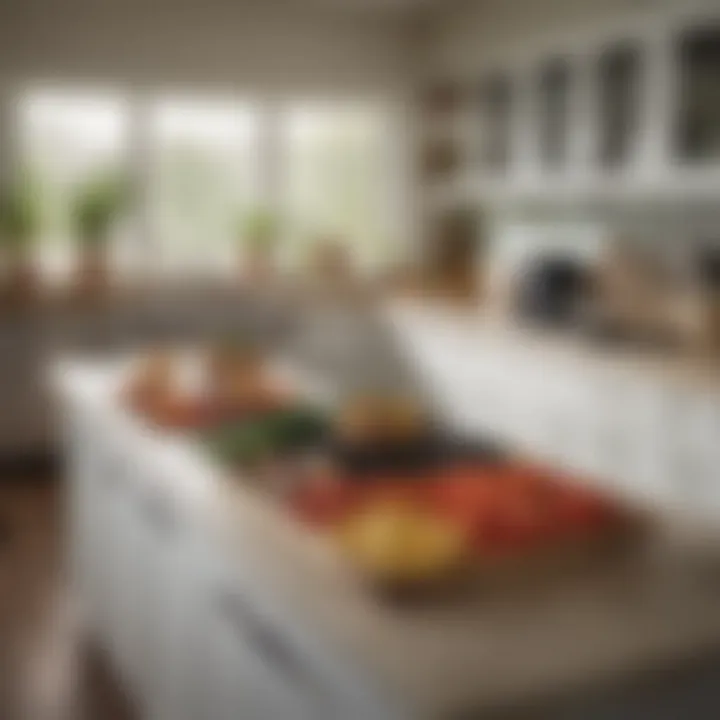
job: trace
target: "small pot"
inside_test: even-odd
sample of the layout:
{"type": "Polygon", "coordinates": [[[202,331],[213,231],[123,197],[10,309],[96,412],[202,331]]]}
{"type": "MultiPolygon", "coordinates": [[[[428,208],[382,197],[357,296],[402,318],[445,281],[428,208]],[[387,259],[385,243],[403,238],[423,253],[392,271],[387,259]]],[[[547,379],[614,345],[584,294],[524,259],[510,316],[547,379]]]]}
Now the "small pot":
{"type": "Polygon", "coordinates": [[[37,286],[37,272],[30,252],[25,248],[17,248],[8,251],[6,256],[8,269],[6,277],[5,287],[7,294],[14,299],[24,299],[33,295],[37,286]]]}
{"type": "Polygon", "coordinates": [[[245,250],[242,256],[242,270],[243,276],[254,282],[269,280],[274,277],[276,268],[275,263],[274,250],[266,246],[259,246],[249,245],[245,250]]]}
{"type": "Polygon", "coordinates": [[[351,251],[340,239],[330,237],[319,242],[312,250],[311,259],[312,274],[315,278],[342,284],[354,279],[354,260],[351,251]]]}
{"type": "Polygon", "coordinates": [[[107,250],[103,242],[84,243],[80,252],[76,272],[76,286],[83,292],[94,294],[104,291],[109,283],[109,272],[107,250]]]}

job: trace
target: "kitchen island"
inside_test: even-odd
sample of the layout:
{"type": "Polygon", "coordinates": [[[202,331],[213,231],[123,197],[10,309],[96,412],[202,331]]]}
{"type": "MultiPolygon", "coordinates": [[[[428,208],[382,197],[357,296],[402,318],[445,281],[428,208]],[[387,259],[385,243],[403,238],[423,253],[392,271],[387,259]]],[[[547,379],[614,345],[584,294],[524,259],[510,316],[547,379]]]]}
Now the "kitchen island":
{"type": "Polygon", "coordinates": [[[72,584],[88,626],[134,697],[144,717],[173,719],[371,719],[492,717],[495,712],[533,708],[591,687],[611,684],[720,648],[720,586],[705,565],[707,553],[684,526],[659,530],[640,550],[585,573],[498,590],[479,591],[413,606],[392,605],[378,598],[344,566],[327,546],[250,484],[229,476],[183,437],[153,430],[122,407],[116,396],[123,368],[116,364],[68,362],[54,368],[67,440],[68,558],[72,584]]]}

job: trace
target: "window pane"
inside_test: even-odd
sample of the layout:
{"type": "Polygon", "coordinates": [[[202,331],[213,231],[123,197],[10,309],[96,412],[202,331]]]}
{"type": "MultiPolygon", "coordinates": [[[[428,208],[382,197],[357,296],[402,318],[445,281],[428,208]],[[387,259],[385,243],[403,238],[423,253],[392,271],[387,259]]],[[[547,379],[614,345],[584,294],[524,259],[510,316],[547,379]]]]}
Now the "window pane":
{"type": "Polygon", "coordinates": [[[155,152],[152,191],[152,212],[159,249],[159,265],[166,271],[205,270],[233,272],[237,265],[238,224],[242,215],[257,200],[258,180],[258,111],[252,105],[227,101],[199,101],[182,99],[158,101],[152,116],[152,135],[155,152]]]}
{"type": "Polygon", "coordinates": [[[720,27],[712,26],[702,29],[689,31],[682,38],[680,44],[681,90],[678,148],[681,159],[694,161],[713,160],[720,158],[720,27]]]}
{"type": "MultiPolygon", "coordinates": [[[[43,268],[52,274],[61,274],[71,267],[74,251],[70,216],[70,203],[79,185],[98,174],[118,170],[125,161],[127,118],[127,105],[123,99],[106,93],[68,92],[57,90],[46,90],[26,94],[20,101],[20,131],[24,162],[39,188],[43,218],[43,228],[40,258],[43,268]]],[[[120,235],[125,231],[121,228],[115,231],[120,235]]]]}
{"type": "Polygon", "coordinates": [[[320,239],[331,236],[345,243],[361,267],[377,266],[390,259],[395,248],[391,237],[390,222],[393,169],[389,144],[389,114],[374,106],[356,105],[316,105],[291,108],[284,116],[282,126],[286,160],[285,172],[287,212],[285,256],[291,263],[303,263],[313,245],[320,239]]]}

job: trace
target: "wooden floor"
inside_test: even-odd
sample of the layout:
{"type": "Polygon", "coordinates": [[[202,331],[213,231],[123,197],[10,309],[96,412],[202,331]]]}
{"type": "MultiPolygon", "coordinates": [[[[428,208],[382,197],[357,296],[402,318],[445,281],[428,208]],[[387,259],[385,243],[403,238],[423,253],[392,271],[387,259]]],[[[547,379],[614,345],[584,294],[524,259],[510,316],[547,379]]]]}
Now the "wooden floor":
{"type": "Polygon", "coordinates": [[[0,720],[132,720],[134,716],[130,711],[121,689],[112,680],[97,652],[82,636],[63,578],[61,543],[61,494],[58,483],[33,478],[8,480],[0,476],[0,720]]]}

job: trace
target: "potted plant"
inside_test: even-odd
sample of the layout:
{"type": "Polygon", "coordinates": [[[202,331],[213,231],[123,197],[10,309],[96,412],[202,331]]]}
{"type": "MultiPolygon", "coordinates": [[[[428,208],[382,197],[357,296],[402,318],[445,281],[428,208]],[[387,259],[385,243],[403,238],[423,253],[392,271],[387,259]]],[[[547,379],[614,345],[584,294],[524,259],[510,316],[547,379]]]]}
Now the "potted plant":
{"type": "Polygon", "coordinates": [[[80,187],[72,203],[71,218],[79,248],[79,256],[77,270],[77,283],[82,290],[97,291],[104,288],[108,281],[108,248],[112,227],[125,209],[128,197],[127,185],[119,175],[106,173],[90,179],[80,187]]]}
{"type": "Polygon", "coordinates": [[[25,178],[0,192],[0,246],[7,271],[8,289],[13,296],[24,296],[31,292],[35,284],[35,270],[33,266],[32,247],[39,231],[41,216],[38,190],[25,178]]]}
{"type": "Polygon", "coordinates": [[[273,274],[275,267],[275,250],[278,238],[278,224],[275,214],[266,208],[258,207],[243,216],[240,229],[240,237],[243,247],[243,251],[241,261],[244,272],[252,279],[266,279],[273,274]]]}

